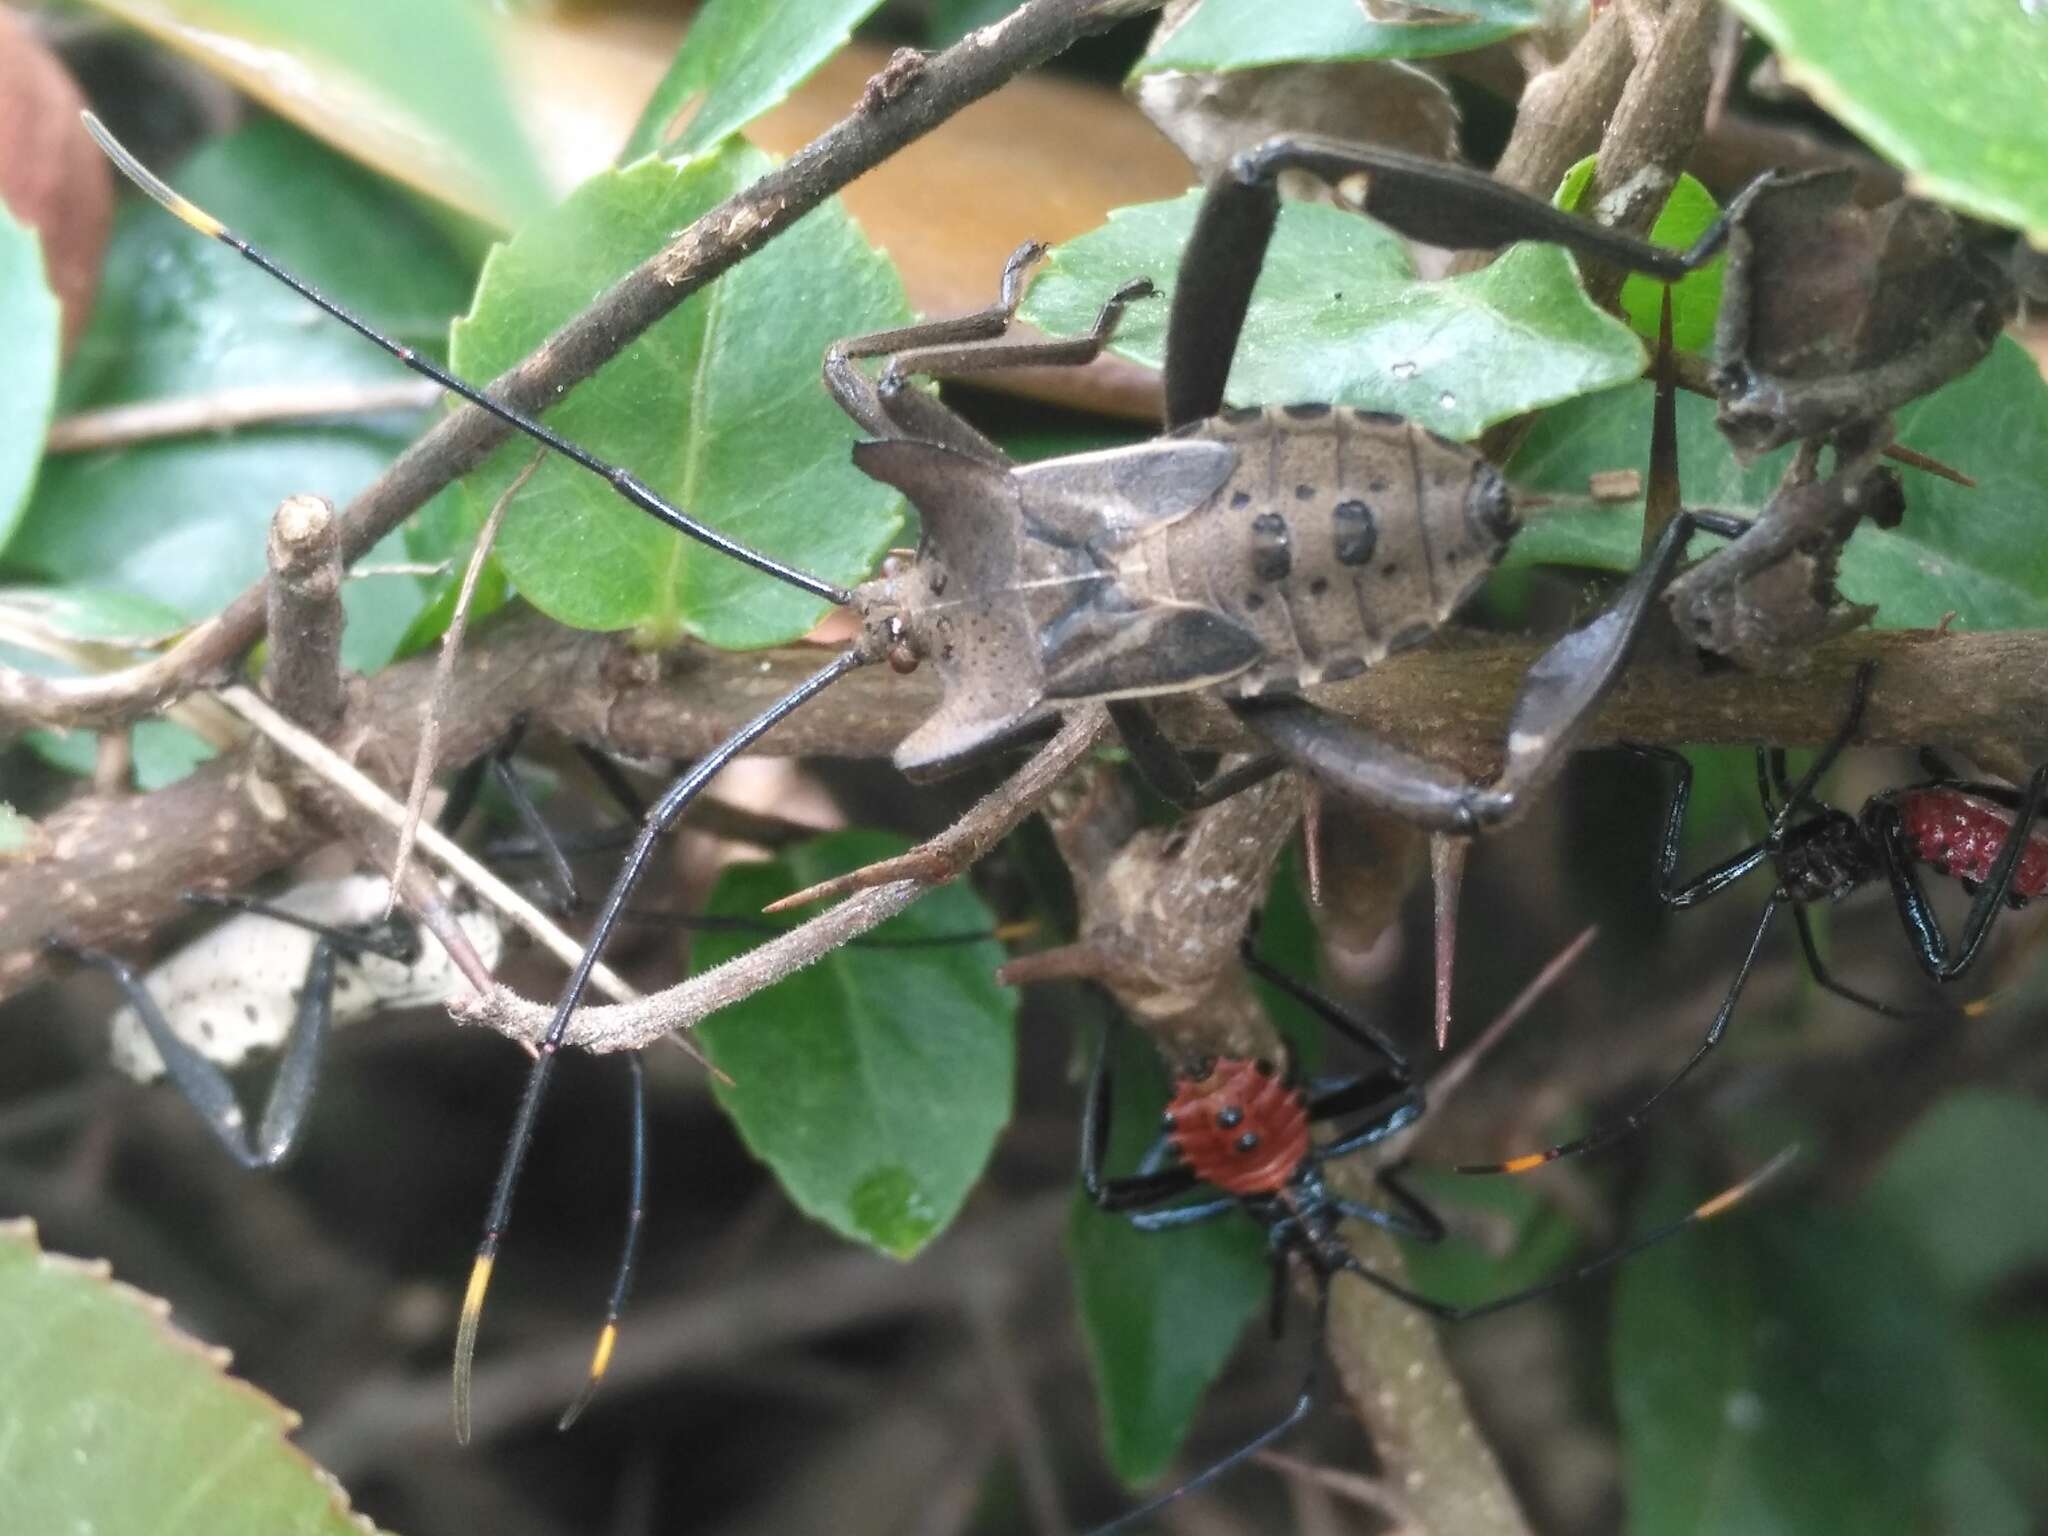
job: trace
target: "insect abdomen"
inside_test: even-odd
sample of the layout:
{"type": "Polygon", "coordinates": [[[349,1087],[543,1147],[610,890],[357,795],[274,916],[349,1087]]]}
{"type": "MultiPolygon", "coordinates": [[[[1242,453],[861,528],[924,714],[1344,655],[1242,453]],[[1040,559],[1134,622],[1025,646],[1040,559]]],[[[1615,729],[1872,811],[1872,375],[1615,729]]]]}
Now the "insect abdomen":
{"type": "Polygon", "coordinates": [[[1467,600],[1503,553],[1515,526],[1511,503],[1499,474],[1479,455],[1396,416],[1335,406],[1301,405],[1229,412],[1188,429],[1191,435],[1226,441],[1238,452],[1233,475],[1202,511],[1165,531],[1173,597],[1213,608],[1259,636],[1264,659],[1225,686],[1227,693],[1251,696],[1354,676],[1390,653],[1420,642],[1467,600]]]}
{"type": "Polygon", "coordinates": [[[1299,1091],[1279,1078],[1268,1063],[1226,1057],[1203,1076],[1180,1078],[1167,1111],[1168,1134],[1183,1161],[1198,1178],[1231,1194],[1243,1196],[1276,1192],[1283,1188],[1308,1154],[1310,1143],[1307,1105],[1299,1091]]]}
{"type": "MultiPolygon", "coordinates": [[[[1976,883],[1988,881],[2001,843],[2012,827],[2015,812],[1959,789],[1933,787],[1899,794],[1897,805],[1911,853],[1939,873],[1976,883]]],[[[2048,836],[2038,829],[2032,832],[2015,871],[2011,895],[2022,900],[2042,895],[2048,888],[2048,836]]]]}

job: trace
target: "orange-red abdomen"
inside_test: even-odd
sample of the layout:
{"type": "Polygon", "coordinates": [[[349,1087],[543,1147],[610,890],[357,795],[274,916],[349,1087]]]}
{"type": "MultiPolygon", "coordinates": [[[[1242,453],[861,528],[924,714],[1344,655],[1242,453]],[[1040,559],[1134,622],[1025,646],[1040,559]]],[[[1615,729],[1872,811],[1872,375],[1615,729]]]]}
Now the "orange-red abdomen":
{"type": "MultiPolygon", "coordinates": [[[[2001,843],[2012,827],[2015,811],[1954,788],[1932,787],[1902,792],[1896,800],[1908,844],[1915,857],[1943,874],[1979,883],[1988,880],[2001,843]]],[[[2048,830],[2035,828],[2016,868],[2011,889],[2013,896],[2029,898],[2048,893],[2048,830]]]]}
{"type": "Polygon", "coordinates": [[[1219,1061],[1203,1077],[1181,1077],[1166,1113],[1169,1136],[1188,1168],[1200,1179],[1233,1195],[1273,1194],[1283,1188],[1310,1151],[1308,1107],[1300,1091],[1284,1082],[1266,1063],[1230,1058],[1219,1061]]]}

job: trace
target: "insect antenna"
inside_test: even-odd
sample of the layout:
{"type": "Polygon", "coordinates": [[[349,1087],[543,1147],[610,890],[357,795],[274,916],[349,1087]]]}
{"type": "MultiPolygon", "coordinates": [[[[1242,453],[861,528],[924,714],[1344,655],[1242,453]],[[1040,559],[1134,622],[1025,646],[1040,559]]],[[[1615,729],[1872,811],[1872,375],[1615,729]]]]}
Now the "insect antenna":
{"type": "Polygon", "coordinates": [[[1785,1147],[1757,1170],[1677,1218],[1613,1248],[1580,1265],[1532,1285],[1480,1303],[1458,1307],[1427,1296],[1371,1269],[1347,1253],[1344,1270],[1391,1296],[1444,1322],[1461,1322],[1496,1313],[1539,1298],[1592,1277],[1674,1237],[1690,1227],[1714,1219],[1738,1205],[1782,1172],[1800,1154],[1798,1145],[1785,1147]]]}
{"type": "Polygon", "coordinates": [[[851,599],[848,590],[742,544],[671,504],[629,471],[603,460],[523,412],[446,371],[411,348],[379,332],[366,321],[323,294],[175,190],[143,165],[89,110],[81,114],[85,128],[105,154],[131,182],[188,227],[231,248],[251,263],[409,368],[602,479],[627,502],[688,537],[792,587],[842,607],[851,599]]]}
{"type": "Polygon", "coordinates": [[[626,1054],[630,1076],[631,1110],[629,1194],[626,1232],[614,1285],[584,1386],[558,1419],[557,1430],[567,1431],[588,1407],[602,1383],[614,1353],[619,1321],[635,1272],[644,1223],[647,1153],[647,1121],[644,1065],[639,1051],[626,1054]]]}
{"type": "MultiPolygon", "coordinates": [[[[540,1042],[511,1130],[462,1305],[455,1348],[452,1400],[455,1429],[459,1442],[468,1443],[475,1344],[484,1301],[545,1091],[575,1009],[579,1006],[594,967],[664,836],[687,807],[725,765],[794,711],[852,671],[874,659],[870,650],[857,643],[745,724],[672,783],[652,809],[621,866],[540,1042]]],[[[600,1352],[609,1355],[609,1344],[601,1340],[600,1352]]]]}

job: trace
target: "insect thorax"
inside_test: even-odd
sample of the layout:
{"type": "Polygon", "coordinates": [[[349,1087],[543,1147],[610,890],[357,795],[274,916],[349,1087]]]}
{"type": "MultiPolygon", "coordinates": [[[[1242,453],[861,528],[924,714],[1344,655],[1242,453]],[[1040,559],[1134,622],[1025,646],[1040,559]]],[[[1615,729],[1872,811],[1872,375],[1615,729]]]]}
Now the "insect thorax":
{"type": "Polygon", "coordinates": [[[1304,405],[1233,411],[1195,425],[1187,435],[1227,442],[1238,454],[1231,477],[1201,510],[1145,539],[1134,552],[1148,571],[1129,580],[1154,584],[1160,595],[1212,607],[1257,636],[1262,658],[1224,686],[1224,693],[1249,696],[1353,676],[1393,652],[1422,642],[1470,598],[1503,554],[1516,526],[1511,499],[1499,473],[1480,455],[1398,417],[1344,407],[1304,405]]]}

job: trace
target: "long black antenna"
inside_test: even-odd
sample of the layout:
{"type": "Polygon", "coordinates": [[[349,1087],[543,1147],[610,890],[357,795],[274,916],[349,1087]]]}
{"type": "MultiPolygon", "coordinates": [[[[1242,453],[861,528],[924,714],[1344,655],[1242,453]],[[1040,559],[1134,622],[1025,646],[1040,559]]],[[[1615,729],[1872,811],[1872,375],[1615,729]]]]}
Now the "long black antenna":
{"type": "MultiPolygon", "coordinates": [[[[666,831],[726,764],[794,711],[854,669],[873,659],[868,651],[856,645],[746,723],[674,782],[650,811],[611,888],[541,1041],[515,1118],[467,1288],[458,1325],[453,1378],[453,1411],[457,1438],[465,1444],[469,1438],[471,1386],[476,1337],[498,1247],[508,1224],[518,1180],[530,1147],[540,1105],[571,1018],[588,985],[590,975],[666,831]]],[[[612,1331],[609,1327],[601,1340],[585,1395],[593,1391],[610,1357],[612,1331]]]]}
{"type": "Polygon", "coordinates": [[[842,606],[851,600],[847,589],[756,551],[675,507],[630,472],[601,459],[516,408],[496,400],[373,327],[295,275],[162,181],[121,144],[90,110],[81,114],[85,128],[113,164],[145,193],[193,230],[220,242],[414,371],[604,480],[621,498],[682,534],[794,588],[842,606]]]}

